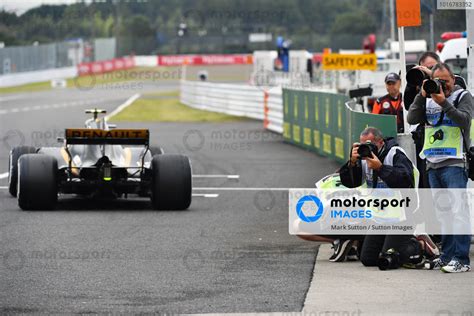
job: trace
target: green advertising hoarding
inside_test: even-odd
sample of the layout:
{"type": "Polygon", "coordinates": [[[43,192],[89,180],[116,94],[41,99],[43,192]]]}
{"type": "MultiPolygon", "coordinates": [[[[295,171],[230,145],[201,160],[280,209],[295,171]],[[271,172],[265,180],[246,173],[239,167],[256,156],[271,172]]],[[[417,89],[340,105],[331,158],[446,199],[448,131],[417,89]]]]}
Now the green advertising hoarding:
{"type": "Polygon", "coordinates": [[[385,136],[391,136],[396,137],[396,117],[387,115],[374,115],[367,113],[353,111],[345,104],[348,99],[345,95],[322,92],[283,89],[284,125],[283,137],[286,141],[319,154],[340,162],[347,161],[352,143],[358,141],[360,132],[367,126],[373,126],[381,129],[385,136]]]}
{"type": "Polygon", "coordinates": [[[397,137],[396,117],[391,115],[380,115],[361,112],[357,112],[350,110],[350,120],[349,124],[351,132],[348,139],[351,144],[359,141],[360,132],[369,126],[376,127],[382,131],[384,137],[397,137]]]}

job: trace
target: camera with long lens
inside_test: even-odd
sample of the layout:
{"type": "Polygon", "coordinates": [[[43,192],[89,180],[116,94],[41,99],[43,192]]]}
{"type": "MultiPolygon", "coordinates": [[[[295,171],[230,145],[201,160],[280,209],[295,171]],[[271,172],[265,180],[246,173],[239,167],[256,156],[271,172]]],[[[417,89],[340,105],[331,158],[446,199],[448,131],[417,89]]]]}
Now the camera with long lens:
{"type": "Polygon", "coordinates": [[[390,247],[386,252],[382,253],[378,259],[377,264],[379,269],[382,270],[387,270],[396,269],[400,267],[401,266],[400,257],[400,253],[394,249],[390,247]]]}
{"type": "Polygon", "coordinates": [[[428,97],[429,96],[432,94],[438,94],[442,91],[440,90],[445,90],[446,86],[446,82],[442,80],[436,79],[428,79],[428,80],[424,82],[423,87],[428,97]]]}
{"type": "Polygon", "coordinates": [[[415,65],[410,65],[411,69],[407,69],[406,77],[407,83],[408,83],[413,86],[420,86],[424,83],[422,82],[426,79],[429,79],[429,75],[427,74],[423,71],[419,69],[412,67],[415,67],[415,65]]]}
{"type": "Polygon", "coordinates": [[[360,157],[361,158],[365,158],[370,157],[373,155],[370,153],[374,153],[374,155],[376,155],[378,151],[378,149],[376,145],[371,143],[372,142],[368,141],[364,144],[360,144],[357,151],[360,157]]]}

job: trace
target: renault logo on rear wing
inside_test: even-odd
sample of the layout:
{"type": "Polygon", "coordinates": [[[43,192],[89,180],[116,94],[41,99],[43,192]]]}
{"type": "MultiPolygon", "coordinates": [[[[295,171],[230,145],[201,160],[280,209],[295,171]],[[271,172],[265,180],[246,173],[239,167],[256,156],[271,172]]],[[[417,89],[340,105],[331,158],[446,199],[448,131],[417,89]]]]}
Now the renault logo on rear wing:
{"type": "Polygon", "coordinates": [[[149,145],[149,129],[116,129],[112,130],[90,129],[66,129],[65,134],[66,140],[66,144],[113,144],[136,145],[149,145]]]}

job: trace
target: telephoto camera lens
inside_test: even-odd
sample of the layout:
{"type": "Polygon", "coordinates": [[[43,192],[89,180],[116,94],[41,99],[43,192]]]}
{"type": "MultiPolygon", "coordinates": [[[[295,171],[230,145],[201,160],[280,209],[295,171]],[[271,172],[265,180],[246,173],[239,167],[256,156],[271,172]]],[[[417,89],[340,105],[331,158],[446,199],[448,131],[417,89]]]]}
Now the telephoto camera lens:
{"type": "Polygon", "coordinates": [[[423,88],[427,94],[428,95],[440,93],[441,87],[441,83],[437,80],[429,79],[423,84],[423,88]]]}
{"type": "Polygon", "coordinates": [[[424,80],[428,78],[428,76],[422,70],[414,68],[413,68],[409,70],[406,75],[406,79],[409,84],[415,86],[421,86],[424,80]]]}
{"type": "Polygon", "coordinates": [[[371,157],[371,153],[372,153],[376,154],[378,149],[377,146],[369,142],[365,143],[367,144],[361,144],[358,149],[358,153],[361,159],[362,158],[371,157]]]}

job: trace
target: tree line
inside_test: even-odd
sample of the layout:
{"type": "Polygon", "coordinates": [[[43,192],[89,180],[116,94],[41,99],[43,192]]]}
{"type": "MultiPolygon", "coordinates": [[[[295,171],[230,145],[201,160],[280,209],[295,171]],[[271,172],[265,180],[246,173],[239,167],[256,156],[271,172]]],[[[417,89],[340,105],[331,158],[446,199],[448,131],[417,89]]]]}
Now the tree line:
{"type": "MultiPolygon", "coordinates": [[[[19,45],[30,45],[35,42],[46,43],[78,38],[89,39],[105,37],[116,37],[120,51],[124,54],[132,52],[139,54],[189,52],[247,52],[257,49],[274,48],[274,38],[279,35],[291,39],[293,48],[320,51],[326,46],[336,50],[341,48],[354,49],[360,48],[364,36],[370,33],[376,33],[380,47],[390,35],[390,25],[388,1],[362,0],[299,0],[295,1],[279,0],[137,0],[96,0],[92,2],[80,2],[69,5],[44,5],[31,9],[20,15],[12,12],[0,11],[0,42],[4,42],[6,46],[19,45]],[[273,35],[273,41],[265,43],[249,43],[248,38],[249,33],[269,33],[273,35]]],[[[465,12],[456,10],[435,10],[435,38],[439,41],[439,35],[445,31],[465,31],[465,12]]],[[[422,14],[423,26],[406,29],[406,39],[429,39],[428,10],[423,6],[422,14]]],[[[433,5],[435,1],[422,0],[433,5]]]]}

